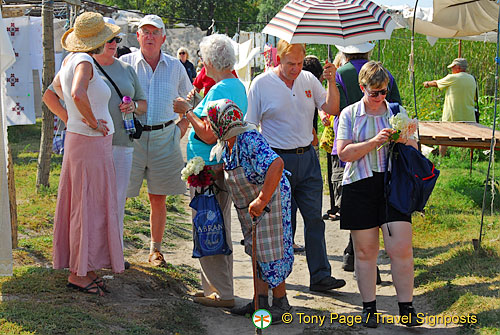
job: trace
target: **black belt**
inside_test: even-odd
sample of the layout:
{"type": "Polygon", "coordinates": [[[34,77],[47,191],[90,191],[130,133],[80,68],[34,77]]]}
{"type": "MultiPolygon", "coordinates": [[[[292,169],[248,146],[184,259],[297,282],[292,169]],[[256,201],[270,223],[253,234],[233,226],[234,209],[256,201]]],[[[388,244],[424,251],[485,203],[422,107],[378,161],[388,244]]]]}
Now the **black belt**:
{"type": "Polygon", "coordinates": [[[148,131],[157,130],[165,128],[174,122],[175,121],[171,120],[163,124],[155,125],[152,126],[146,125],[143,126],[143,131],[148,131]]]}
{"type": "Polygon", "coordinates": [[[279,154],[290,154],[288,153],[297,154],[302,154],[310,150],[311,146],[312,145],[309,145],[305,147],[301,147],[293,149],[284,149],[272,148],[272,150],[279,154]]]}

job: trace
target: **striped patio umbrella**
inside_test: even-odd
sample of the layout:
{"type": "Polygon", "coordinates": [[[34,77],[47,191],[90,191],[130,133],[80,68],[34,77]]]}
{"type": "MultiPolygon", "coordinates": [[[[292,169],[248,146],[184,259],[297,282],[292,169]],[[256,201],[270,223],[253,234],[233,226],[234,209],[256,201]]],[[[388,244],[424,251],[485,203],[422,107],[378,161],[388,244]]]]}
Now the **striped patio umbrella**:
{"type": "Polygon", "coordinates": [[[371,1],[367,0],[291,0],[264,28],[263,33],[272,35],[291,43],[333,44],[344,46],[363,43],[368,41],[385,39],[389,39],[392,32],[396,25],[389,15],[380,7],[371,1]]]}

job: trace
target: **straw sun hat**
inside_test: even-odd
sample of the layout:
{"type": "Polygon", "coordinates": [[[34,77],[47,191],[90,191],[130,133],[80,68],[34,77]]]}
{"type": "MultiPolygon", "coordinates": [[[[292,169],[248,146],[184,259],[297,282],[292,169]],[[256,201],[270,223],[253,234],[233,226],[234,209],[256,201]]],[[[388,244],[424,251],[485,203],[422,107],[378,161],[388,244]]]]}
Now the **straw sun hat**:
{"type": "Polygon", "coordinates": [[[74,28],[69,29],[62,37],[61,40],[62,47],[68,51],[73,52],[87,52],[97,48],[105,44],[109,40],[120,33],[120,27],[116,25],[105,22],[101,14],[93,12],[85,12],[77,17],[75,21],[74,28]]]}

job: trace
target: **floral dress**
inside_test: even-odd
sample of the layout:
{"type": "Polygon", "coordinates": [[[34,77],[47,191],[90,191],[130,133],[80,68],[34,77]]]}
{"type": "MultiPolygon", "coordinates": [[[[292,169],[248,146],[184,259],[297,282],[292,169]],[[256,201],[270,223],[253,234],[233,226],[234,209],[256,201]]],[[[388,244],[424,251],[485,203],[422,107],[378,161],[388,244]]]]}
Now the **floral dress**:
{"type": "MultiPolygon", "coordinates": [[[[237,136],[235,147],[237,146],[239,150],[234,150],[230,154],[226,147],[223,157],[225,165],[224,170],[232,170],[238,167],[236,162],[239,162],[244,171],[246,177],[250,183],[260,185],[264,184],[265,177],[269,167],[275,159],[279,157],[271,148],[262,135],[257,130],[251,130],[237,136]],[[240,157],[235,157],[237,153],[240,157]]],[[[269,262],[258,262],[260,270],[260,277],[268,284],[270,288],[275,288],[287,278],[292,270],[294,258],[292,243],[291,214],[291,188],[288,180],[285,175],[286,171],[284,171],[279,184],[280,188],[283,229],[283,258],[269,262]]]]}

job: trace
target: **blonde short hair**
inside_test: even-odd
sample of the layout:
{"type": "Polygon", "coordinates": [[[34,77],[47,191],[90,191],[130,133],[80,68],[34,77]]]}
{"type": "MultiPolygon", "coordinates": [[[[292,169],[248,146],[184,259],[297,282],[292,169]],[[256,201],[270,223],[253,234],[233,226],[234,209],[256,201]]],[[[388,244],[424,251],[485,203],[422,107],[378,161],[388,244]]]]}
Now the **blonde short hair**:
{"type": "Polygon", "coordinates": [[[387,70],[383,67],[381,62],[377,61],[368,61],[361,69],[358,78],[359,84],[365,87],[380,88],[388,85],[389,81],[389,76],[387,70]]]}
{"type": "Polygon", "coordinates": [[[180,47],[177,51],[177,56],[180,60],[180,56],[179,53],[183,51],[184,53],[185,51],[187,58],[185,59],[189,59],[189,53],[187,49],[183,47],[180,47]]]}
{"type": "Polygon", "coordinates": [[[306,51],[305,44],[291,44],[287,42],[284,40],[280,40],[277,45],[277,55],[281,58],[282,58],[292,51],[293,48],[300,48],[304,56],[306,55],[306,51]]]}

